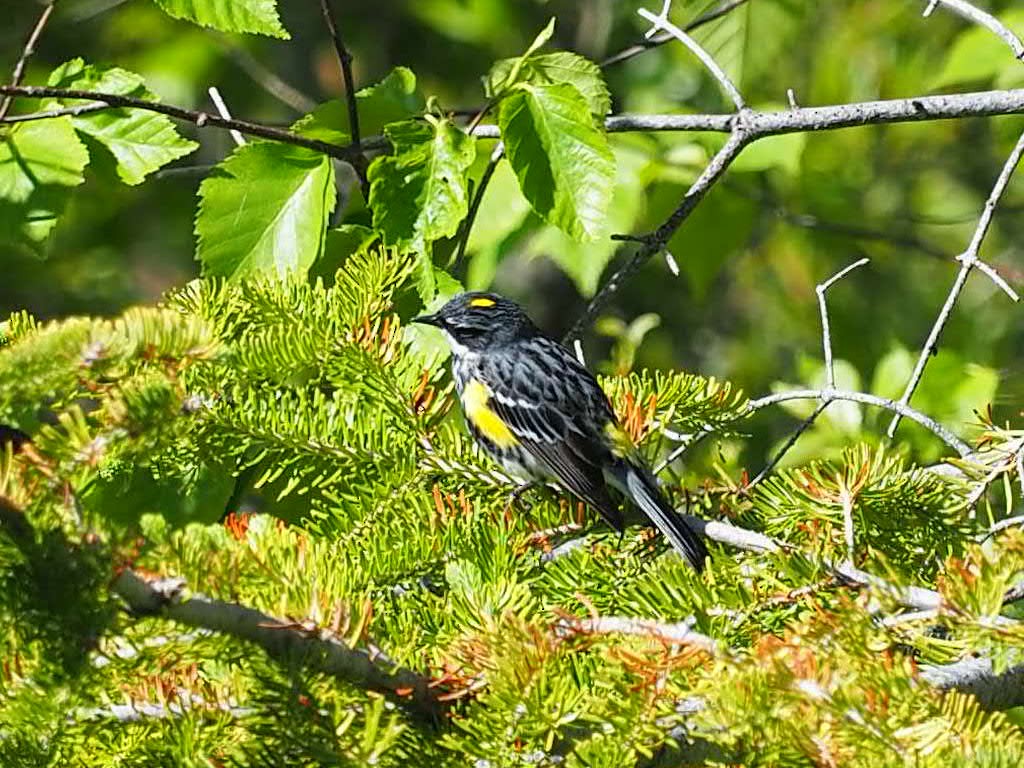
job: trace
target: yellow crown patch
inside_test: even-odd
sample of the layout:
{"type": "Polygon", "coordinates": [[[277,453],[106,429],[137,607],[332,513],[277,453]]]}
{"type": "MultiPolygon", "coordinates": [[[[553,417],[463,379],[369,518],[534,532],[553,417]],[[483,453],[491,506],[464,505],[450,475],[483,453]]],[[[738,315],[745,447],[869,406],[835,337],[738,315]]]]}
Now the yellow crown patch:
{"type": "Polygon", "coordinates": [[[469,302],[470,306],[482,308],[491,307],[495,305],[495,301],[489,298],[483,297],[479,297],[473,299],[469,302]]]}

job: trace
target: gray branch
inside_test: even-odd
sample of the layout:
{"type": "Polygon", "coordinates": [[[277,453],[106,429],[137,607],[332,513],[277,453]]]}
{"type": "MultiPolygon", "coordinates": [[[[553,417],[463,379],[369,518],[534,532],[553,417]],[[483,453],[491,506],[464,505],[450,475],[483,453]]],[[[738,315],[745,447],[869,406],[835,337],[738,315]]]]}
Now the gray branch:
{"type": "MultiPolygon", "coordinates": [[[[1023,132],[1001,171],[986,202],[971,241],[966,251],[957,258],[961,267],[935,322],[932,327],[899,403],[907,406],[923,375],[924,369],[937,346],[939,338],[955,306],[973,268],[977,267],[983,271],[1016,302],[1019,297],[978,256],[981,246],[988,231],[996,208],[1024,152],[1024,134],[1023,132]]],[[[901,419],[898,412],[890,422],[887,432],[889,438],[893,436],[901,419]]]]}
{"type": "Polygon", "coordinates": [[[833,400],[845,400],[869,405],[893,412],[916,422],[933,433],[961,456],[965,457],[972,453],[971,448],[944,426],[922,413],[901,402],[866,393],[837,390],[819,390],[806,389],[782,392],[753,400],[748,403],[748,413],[772,405],[792,400],[821,400],[827,397],[833,400]]]}
{"type": "Polygon", "coordinates": [[[189,626],[200,627],[250,641],[262,647],[268,654],[277,658],[300,659],[309,666],[358,686],[390,694],[425,715],[436,715],[441,708],[436,689],[431,688],[427,677],[407,669],[397,667],[386,670],[384,660],[366,651],[348,647],[330,633],[320,630],[309,631],[249,607],[196,595],[189,598],[181,597],[182,580],[149,581],[130,570],[124,570],[113,583],[112,591],[123,599],[134,613],[156,614],[189,626]]]}
{"type": "Polygon", "coordinates": [[[1024,665],[1013,666],[1000,673],[995,672],[992,661],[986,658],[968,658],[957,662],[945,665],[925,666],[921,667],[921,677],[929,684],[943,691],[953,690],[974,696],[982,707],[987,710],[1002,710],[1024,705],[1024,665]]]}

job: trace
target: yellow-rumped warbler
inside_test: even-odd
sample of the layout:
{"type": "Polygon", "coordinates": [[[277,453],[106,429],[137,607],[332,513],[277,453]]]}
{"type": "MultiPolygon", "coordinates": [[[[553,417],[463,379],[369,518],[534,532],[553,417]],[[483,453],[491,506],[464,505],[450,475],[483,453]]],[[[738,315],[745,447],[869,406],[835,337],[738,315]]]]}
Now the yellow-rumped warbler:
{"type": "Polygon", "coordinates": [[[625,529],[622,515],[610,492],[609,484],[630,499],[699,572],[709,554],[699,536],[690,529],[661,493],[654,477],[631,448],[604,393],[590,372],[563,346],[542,334],[517,304],[493,293],[469,292],[454,297],[435,314],[417,317],[414,321],[435,326],[445,332],[453,352],[452,371],[467,423],[476,440],[512,474],[534,482],[554,481],[596,509],[611,527],[620,533],[625,529]]]}

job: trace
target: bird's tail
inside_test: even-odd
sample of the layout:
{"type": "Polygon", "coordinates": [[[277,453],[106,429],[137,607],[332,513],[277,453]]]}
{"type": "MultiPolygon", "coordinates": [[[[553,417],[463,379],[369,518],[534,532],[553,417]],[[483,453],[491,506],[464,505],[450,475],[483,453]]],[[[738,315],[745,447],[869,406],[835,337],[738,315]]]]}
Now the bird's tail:
{"type": "Polygon", "coordinates": [[[623,461],[616,482],[622,489],[671,543],[675,550],[685,557],[697,572],[703,571],[708,552],[700,536],[691,529],[680,515],[672,508],[659,488],[653,475],[645,469],[623,461]]]}

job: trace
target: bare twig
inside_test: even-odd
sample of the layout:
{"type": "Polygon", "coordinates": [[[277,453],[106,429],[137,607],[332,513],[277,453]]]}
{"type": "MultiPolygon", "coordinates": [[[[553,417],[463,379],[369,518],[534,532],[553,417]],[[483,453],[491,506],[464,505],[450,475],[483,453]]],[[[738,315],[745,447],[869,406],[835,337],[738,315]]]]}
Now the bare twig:
{"type": "Polygon", "coordinates": [[[0,124],[10,124],[35,121],[65,116],[75,116],[112,109],[110,105],[102,102],[93,102],[75,106],[18,115],[8,116],[0,120],[0,124]]]}
{"type": "MultiPolygon", "coordinates": [[[[37,21],[15,65],[10,83],[15,86],[21,84],[27,61],[35,53],[35,47],[53,12],[57,0],[49,0],[37,21]]],[[[0,105],[0,122],[6,117],[11,107],[14,98],[13,94],[6,94],[0,105]]]]}
{"type": "MultiPolygon", "coordinates": [[[[946,428],[927,416],[903,403],[867,393],[833,390],[829,393],[832,400],[840,400],[856,402],[881,408],[913,420],[930,431],[963,458],[972,452],[970,447],[946,428]]],[[[804,389],[782,392],[749,401],[747,413],[772,405],[792,400],[819,400],[827,393],[823,390],[804,389]]]]}
{"type": "Polygon", "coordinates": [[[964,0],[927,0],[928,4],[923,13],[926,18],[940,5],[968,20],[987,28],[1007,44],[1017,60],[1024,60],[1024,43],[1007,27],[995,17],[964,0]]]}
{"type": "Polygon", "coordinates": [[[819,308],[822,332],[823,354],[826,377],[826,388],[830,390],[835,388],[835,378],[833,360],[833,353],[826,299],[826,293],[829,288],[841,279],[856,269],[869,263],[870,259],[862,258],[843,269],[824,282],[816,286],[816,292],[819,308]]]}
{"type": "MultiPolygon", "coordinates": [[[[926,365],[937,346],[939,338],[966,283],[972,269],[982,263],[978,256],[979,251],[990,226],[996,208],[1024,152],[1024,134],[1022,134],[1004,165],[986,202],[971,241],[966,251],[956,258],[962,265],[924,345],[908,383],[899,402],[904,405],[908,404],[919,383],[926,365]]],[[[901,419],[898,412],[891,421],[887,431],[889,437],[893,436],[901,419]]],[[[1002,282],[996,280],[996,284],[1008,291],[1011,299],[1017,302],[1018,296],[1002,282]]]]}
{"type": "Polygon", "coordinates": [[[440,709],[436,689],[431,688],[429,678],[407,669],[399,668],[386,670],[381,667],[382,661],[367,651],[348,647],[328,631],[310,631],[243,605],[216,600],[199,595],[184,599],[180,596],[184,584],[179,580],[150,581],[130,570],[124,570],[113,584],[111,589],[136,613],[156,613],[183,624],[218,632],[253,642],[274,657],[300,659],[322,671],[363,687],[397,696],[399,700],[410,704],[424,714],[435,715],[440,709]]]}
{"type": "Polygon", "coordinates": [[[693,630],[690,622],[685,621],[672,623],[629,617],[597,616],[589,618],[566,617],[560,621],[557,628],[561,631],[567,631],[582,634],[619,634],[652,638],[664,642],[698,648],[714,656],[722,654],[718,641],[708,636],[693,630]]]}
{"type": "Polygon", "coordinates": [[[345,45],[330,5],[330,0],[320,0],[322,14],[337,55],[346,92],[351,137],[353,145],[358,152],[361,143],[356,95],[351,65],[352,57],[345,45]]]}
{"type": "MultiPolygon", "coordinates": [[[[215,107],[222,118],[230,120],[231,116],[226,104],[217,88],[213,86],[208,88],[208,93],[215,107]]],[[[229,132],[236,146],[242,146],[247,142],[239,131],[232,129],[229,132]]]]}
{"type": "Polygon", "coordinates": [[[829,318],[826,301],[826,292],[833,285],[851,272],[869,262],[869,258],[863,258],[846,267],[816,287],[816,292],[821,320],[823,355],[826,378],[826,386],[820,403],[790,436],[786,442],[769,462],[748,485],[748,489],[754,487],[770,474],[803,433],[811,426],[832,401],[831,393],[835,388],[835,380],[829,318]]]}
{"type": "Polygon", "coordinates": [[[467,216],[462,225],[458,249],[452,268],[453,274],[458,274],[464,260],[472,227],[482,202],[483,197],[496,168],[504,153],[504,144],[499,141],[492,152],[487,165],[473,194],[467,216]]]}
{"type": "Polygon", "coordinates": [[[747,488],[753,488],[765,479],[775,468],[806,430],[812,426],[820,415],[833,401],[832,397],[825,395],[809,416],[804,419],[798,427],[794,430],[772,458],[758,474],[748,483],[747,488]]]}
{"type": "Polygon", "coordinates": [[[261,88],[279,101],[300,114],[311,112],[317,105],[316,101],[292,86],[250,54],[247,50],[232,42],[228,36],[217,34],[215,38],[229,57],[261,88]]]}
{"type": "MultiPolygon", "coordinates": [[[[159,113],[194,124],[198,127],[212,126],[230,130],[234,129],[244,134],[309,148],[348,162],[359,155],[354,145],[343,146],[301,136],[284,129],[236,119],[228,119],[202,112],[126,96],[86,90],[36,86],[18,86],[0,85],[0,94],[15,95],[37,98],[77,99],[95,102],[100,101],[111,108],[135,108],[159,113]]],[[[381,138],[374,148],[386,146],[385,140],[381,138]]]]}
{"type": "Polygon", "coordinates": [[[679,227],[728,168],[749,141],[748,135],[741,122],[737,122],[736,128],[726,143],[713,158],[687,192],[681,203],[664,224],[645,238],[645,242],[629,261],[617,270],[593,298],[584,312],[566,335],[564,341],[575,339],[625,282],[631,277],[654,255],[663,249],[679,227]]]}
{"type": "MultiPolygon", "coordinates": [[[[605,68],[630,59],[646,51],[660,46],[675,39],[672,34],[667,33],[647,38],[640,42],[625,49],[602,61],[599,66],[605,68]]],[[[726,0],[718,6],[697,17],[682,27],[683,31],[689,33],[701,27],[726,15],[732,11],[746,4],[749,0],[726,0]]]]}
{"type": "Polygon", "coordinates": [[[640,9],[636,12],[654,26],[644,36],[650,38],[658,31],[664,31],[685,45],[702,63],[709,72],[715,78],[732,101],[737,111],[741,111],[746,107],[741,94],[731,80],[710,54],[683,30],[668,20],[672,0],[664,0],[661,13],[656,15],[645,9],[640,9]]]}
{"type": "MultiPolygon", "coordinates": [[[[928,96],[762,112],[748,108],[742,115],[749,142],[775,135],[841,129],[850,127],[1017,114],[1024,113],[1024,88],[928,96]]],[[[608,133],[631,132],[707,132],[732,133],[738,118],[735,113],[722,114],[619,114],[606,117],[605,128],[608,133]]],[[[491,124],[481,124],[471,134],[478,138],[500,139],[499,126],[491,124]]]]}

